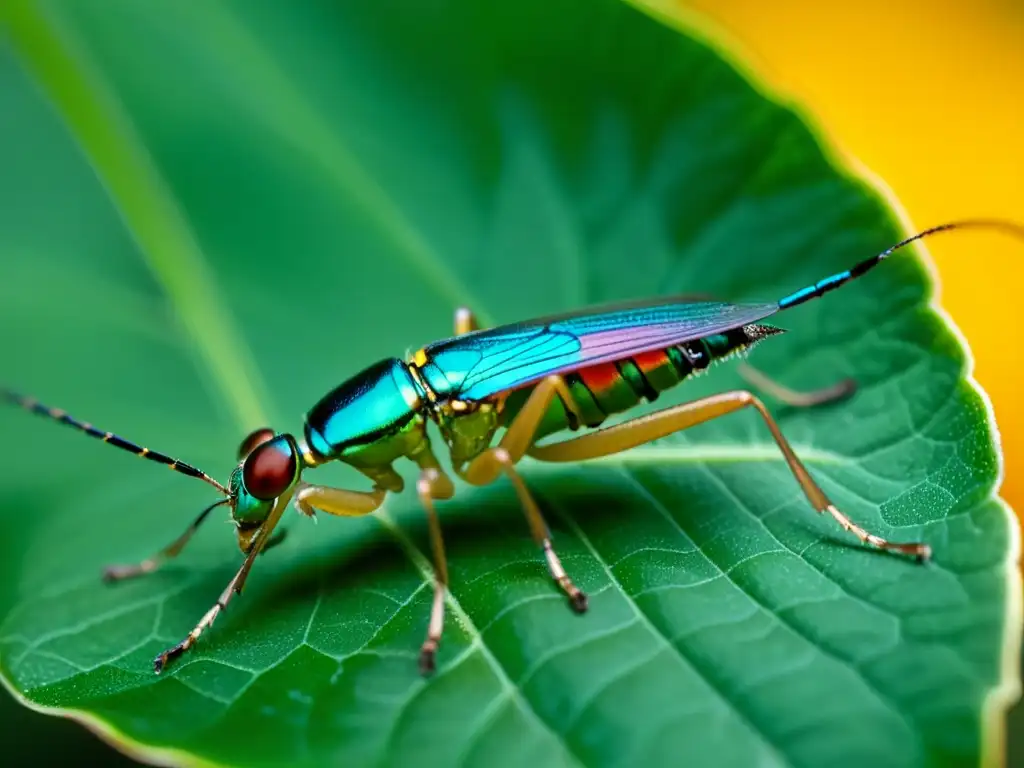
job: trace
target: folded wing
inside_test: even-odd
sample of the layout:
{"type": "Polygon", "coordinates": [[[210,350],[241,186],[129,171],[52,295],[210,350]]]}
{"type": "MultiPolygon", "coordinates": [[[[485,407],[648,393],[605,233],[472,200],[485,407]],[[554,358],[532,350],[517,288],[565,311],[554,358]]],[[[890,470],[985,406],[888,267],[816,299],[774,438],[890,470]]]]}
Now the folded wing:
{"type": "Polygon", "coordinates": [[[447,395],[470,401],[479,401],[503,391],[531,385],[549,375],[559,374],[596,364],[622,360],[644,352],[668,347],[723,332],[762,320],[778,311],[777,303],[733,304],[709,301],[681,302],[626,306],[622,308],[561,315],[474,332],[442,341],[426,347],[425,352],[445,377],[447,395]]]}

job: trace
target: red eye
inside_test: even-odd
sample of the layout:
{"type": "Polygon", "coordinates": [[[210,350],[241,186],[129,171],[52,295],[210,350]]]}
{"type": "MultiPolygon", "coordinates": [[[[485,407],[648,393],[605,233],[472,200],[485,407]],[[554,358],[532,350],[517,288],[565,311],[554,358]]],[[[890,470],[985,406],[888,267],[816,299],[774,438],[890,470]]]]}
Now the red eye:
{"type": "Polygon", "coordinates": [[[274,431],[268,428],[260,428],[255,430],[245,437],[241,443],[238,450],[238,459],[243,459],[251,453],[258,446],[272,439],[275,435],[274,431]]]}
{"type": "Polygon", "coordinates": [[[245,459],[242,470],[242,478],[246,491],[257,499],[265,501],[275,499],[287,490],[296,480],[298,465],[296,452],[293,444],[287,436],[279,435],[256,446],[245,459]]]}

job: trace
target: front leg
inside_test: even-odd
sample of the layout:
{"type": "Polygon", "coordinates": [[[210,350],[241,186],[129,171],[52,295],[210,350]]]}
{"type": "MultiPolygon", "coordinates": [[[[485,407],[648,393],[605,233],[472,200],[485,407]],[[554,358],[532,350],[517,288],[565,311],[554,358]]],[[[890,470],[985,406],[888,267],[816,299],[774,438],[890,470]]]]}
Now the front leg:
{"type": "MultiPolygon", "coordinates": [[[[278,500],[266,521],[257,530],[241,567],[222,593],[218,600],[182,642],[160,654],[154,661],[155,671],[159,674],[169,662],[183,654],[195,645],[202,633],[211,626],[235,594],[240,594],[256,557],[268,548],[281,540],[283,536],[271,537],[292,497],[292,492],[278,500]]],[[[354,516],[367,514],[378,508],[383,501],[386,491],[379,489],[369,493],[339,489],[301,483],[294,492],[295,504],[303,514],[313,517],[316,509],[335,515],[354,516]]]]}
{"type": "Polygon", "coordinates": [[[183,641],[158,655],[154,661],[154,669],[157,674],[161,673],[168,663],[186,652],[195,645],[202,633],[211,626],[219,615],[227,606],[233,596],[241,593],[249,573],[258,555],[266,549],[273,533],[291,499],[291,492],[280,497],[268,517],[260,526],[253,538],[241,567],[217,600],[183,641]]]}
{"type": "Polygon", "coordinates": [[[295,493],[295,505],[302,514],[312,518],[317,510],[336,516],[348,517],[361,516],[371,513],[380,507],[387,493],[385,489],[377,488],[370,492],[355,491],[324,486],[300,483],[295,493]]]}
{"type": "MultiPolygon", "coordinates": [[[[435,458],[428,453],[416,458],[422,470],[417,486],[417,491],[427,515],[434,565],[434,595],[426,639],[422,645],[419,664],[422,674],[428,674],[434,670],[436,653],[443,631],[444,601],[448,583],[448,573],[441,529],[434,505],[434,499],[449,499],[455,492],[450,479],[441,470],[435,458]]],[[[379,488],[368,493],[322,486],[302,484],[296,494],[296,505],[302,514],[312,517],[317,510],[333,515],[347,517],[369,514],[379,508],[387,492],[379,488]]]]}
{"type": "Polygon", "coordinates": [[[114,565],[106,567],[103,572],[103,580],[108,582],[119,581],[150,573],[156,570],[165,562],[178,556],[202,524],[206,520],[213,509],[229,502],[225,499],[206,507],[182,534],[170,544],[151,557],[136,564],[128,565],[114,565]]]}

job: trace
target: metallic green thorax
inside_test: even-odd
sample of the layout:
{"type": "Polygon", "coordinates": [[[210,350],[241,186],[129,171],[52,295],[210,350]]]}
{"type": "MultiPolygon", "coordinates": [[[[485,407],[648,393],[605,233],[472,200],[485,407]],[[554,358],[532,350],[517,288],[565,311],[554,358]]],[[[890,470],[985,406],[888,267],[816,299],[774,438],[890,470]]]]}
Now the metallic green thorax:
{"type": "Polygon", "coordinates": [[[376,363],[337,387],[317,403],[306,415],[305,434],[311,464],[316,465],[332,459],[338,459],[369,473],[378,468],[387,468],[398,458],[412,456],[426,448],[425,415],[427,392],[415,377],[409,365],[395,357],[376,363]]]}
{"type": "Polygon", "coordinates": [[[430,449],[425,427],[428,420],[434,420],[438,425],[456,463],[470,459],[487,448],[498,426],[496,410],[488,404],[471,404],[439,396],[435,390],[425,383],[419,365],[392,358],[371,366],[337,387],[313,407],[306,415],[305,435],[308,452],[307,465],[314,466],[336,458],[378,479],[388,476],[391,464],[398,458],[417,456],[430,449]]]}

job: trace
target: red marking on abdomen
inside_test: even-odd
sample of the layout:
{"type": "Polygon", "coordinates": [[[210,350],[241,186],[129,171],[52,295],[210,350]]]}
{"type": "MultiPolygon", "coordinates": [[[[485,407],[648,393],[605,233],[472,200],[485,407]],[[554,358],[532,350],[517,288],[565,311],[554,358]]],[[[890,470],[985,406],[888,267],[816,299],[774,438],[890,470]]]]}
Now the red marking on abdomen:
{"type": "Polygon", "coordinates": [[[614,363],[604,363],[580,369],[577,374],[588,389],[596,396],[612,388],[622,378],[614,363]]]}
{"type": "Polygon", "coordinates": [[[661,349],[636,354],[632,358],[633,361],[640,370],[645,373],[669,364],[671,364],[666,351],[661,349]]]}

